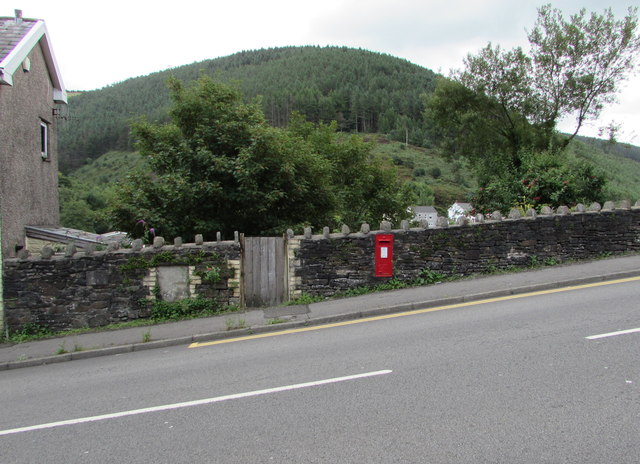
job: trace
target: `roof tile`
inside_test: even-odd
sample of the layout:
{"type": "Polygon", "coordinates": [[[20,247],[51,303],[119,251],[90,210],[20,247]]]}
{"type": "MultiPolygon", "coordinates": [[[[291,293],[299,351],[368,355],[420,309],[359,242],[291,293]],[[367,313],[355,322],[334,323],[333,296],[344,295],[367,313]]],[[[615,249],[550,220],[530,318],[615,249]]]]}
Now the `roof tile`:
{"type": "Polygon", "coordinates": [[[29,19],[22,19],[21,23],[16,23],[15,17],[0,17],[0,62],[2,62],[26,35],[32,27],[36,24],[37,20],[29,19]]]}

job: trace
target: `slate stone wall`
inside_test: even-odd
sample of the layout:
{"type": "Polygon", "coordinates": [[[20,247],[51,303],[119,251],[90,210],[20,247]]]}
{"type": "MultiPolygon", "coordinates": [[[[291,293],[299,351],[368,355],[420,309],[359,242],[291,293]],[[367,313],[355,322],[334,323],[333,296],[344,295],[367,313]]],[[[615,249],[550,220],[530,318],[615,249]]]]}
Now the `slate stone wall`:
{"type": "MultiPolygon", "coordinates": [[[[425,271],[434,271],[449,276],[491,272],[512,267],[594,258],[609,254],[640,250],[640,208],[542,216],[486,222],[432,229],[404,229],[391,231],[394,237],[393,256],[394,273],[392,278],[407,281],[416,279],[425,271]]],[[[345,290],[361,286],[374,286],[391,279],[375,277],[375,235],[387,231],[376,231],[368,233],[337,234],[297,237],[289,241],[296,246],[291,253],[295,261],[290,271],[290,296],[295,297],[304,293],[316,296],[330,296],[345,290]]]]}
{"type": "MultiPolygon", "coordinates": [[[[340,234],[330,234],[328,228],[315,237],[308,228],[303,236],[295,236],[289,231],[287,241],[286,277],[289,299],[302,295],[331,296],[352,288],[377,285],[392,279],[411,281],[432,272],[448,275],[466,275],[496,271],[511,267],[594,258],[606,255],[640,250],[640,207],[615,209],[611,206],[602,210],[569,214],[566,209],[557,209],[560,213],[513,219],[486,221],[479,217],[477,223],[453,226],[442,224],[437,228],[409,228],[406,222],[400,230],[391,230],[389,224],[383,224],[380,231],[370,231],[366,224],[359,233],[353,233],[345,226],[340,234]],[[394,236],[393,255],[393,277],[375,278],[375,238],[378,233],[390,233],[394,236]]],[[[157,298],[168,300],[174,289],[163,288],[162,275],[169,274],[169,282],[177,276],[184,276],[178,296],[214,298],[223,304],[242,305],[242,253],[239,241],[198,242],[194,244],[166,246],[159,236],[152,247],[115,250],[104,252],[53,254],[44,250],[39,257],[23,257],[3,261],[5,324],[10,331],[20,330],[30,323],[56,331],[70,328],[91,327],[149,317],[149,301],[157,298]],[[202,274],[209,266],[224,267],[221,281],[214,284],[206,282],[202,274]]]]}
{"type": "Polygon", "coordinates": [[[216,298],[223,305],[240,304],[240,245],[234,242],[211,243],[201,245],[167,246],[160,248],[146,248],[137,251],[126,249],[106,252],[76,253],[72,256],[56,255],[45,258],[39,256],[4,261],[4,292],[5,324],[10,331],[19,330],[29,323],[56,331],[72,328],[97,327],[109,324],[149,317],[151,308],[147,301],[155,299],[158,291],[157,268],[164,266],[184,266],[188,269],[190,297],[216,298]],[[222,275],[222,280],[214,284],[205,282],[199,274],[209,266],[219,266],[222,262],[225,269],[222,275]]]}

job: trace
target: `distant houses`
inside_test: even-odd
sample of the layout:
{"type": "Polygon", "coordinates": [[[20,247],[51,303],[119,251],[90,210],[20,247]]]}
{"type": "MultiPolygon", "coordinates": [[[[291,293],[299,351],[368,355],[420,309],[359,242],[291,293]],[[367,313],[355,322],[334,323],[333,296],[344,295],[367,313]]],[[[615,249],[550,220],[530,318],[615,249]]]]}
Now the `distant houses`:
{"type": "MultiPolygon", "coordinates": [[[[422,221],[426,221],[429,228],[435,228],[438,221],[438,214],[436,209],[432,206],[409,206],[409,212],[413,213],[412,221],[418,223],[422,221]]],[[[469,203],[455,201],[447,210],[448,217],[447,218],[449,223],[454,224],[457,222],[460,217],[467,217],[472,221],[474,221],[473,213],[475,208],[469,203]]]]}
{"type": "Polygon", "coordinates": [[[455,223],[460,217],[472,217],[473,206],[469,203],[455,201],[448,209],[448,218],[451,223],[455,223]]]}
{"type": "Polygon", "coordinates": [[[412,206],[408,208],[413,214],[413,218],[412,220],[416,222],[427,221],[428,227],[431,228],[435,228],[436,226],[438,215],[436,209],[432,206],[412,206]]]}

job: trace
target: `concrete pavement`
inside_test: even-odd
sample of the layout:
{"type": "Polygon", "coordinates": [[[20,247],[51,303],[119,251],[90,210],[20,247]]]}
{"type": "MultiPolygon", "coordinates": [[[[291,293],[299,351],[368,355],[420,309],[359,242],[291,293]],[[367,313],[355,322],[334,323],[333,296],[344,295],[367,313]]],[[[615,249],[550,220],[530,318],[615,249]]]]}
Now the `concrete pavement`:
{"type": "Polygon", "coordinates": [[[0,370],[4,370],[158,348],[287,329],[383,314],[458,303],[483,299],[628,277],[640,276],[640,255],[626,256],[536,269],[511,273],[475,277],[432,285],[407,289],[367,294],[355,297],[331,300],[305,305],[253,309],[211,317],[139,327],[80,334],[16,344],[0,344],[0,370]]]}

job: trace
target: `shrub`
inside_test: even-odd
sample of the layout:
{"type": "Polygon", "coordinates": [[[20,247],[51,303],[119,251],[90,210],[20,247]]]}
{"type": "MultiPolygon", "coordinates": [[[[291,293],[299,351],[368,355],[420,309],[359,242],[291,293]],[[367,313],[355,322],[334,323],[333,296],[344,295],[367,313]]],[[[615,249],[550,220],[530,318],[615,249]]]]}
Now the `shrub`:
{"type": "Polygon", "coordinates": [[[529,156],[526,163],[517,175],[510,177],[493,180],[478,190],[472,201],[478,212],[489,213],[498,210],[506,212],[513,207],[532,206],[537,209],[544,205],[555,206],[565,205],[572,206],[581,203],[587,204],[596,201],[602,201],[603,193],[606,180],[603,174],[597,173],[593,166],[585,163],[563,164],[556,157],[546,154],[540,154],[536,156],[529,156]]]}
{"type": "Polygon", "coordinates": [[[198,298],[192,299],[185,299],[174,302],[169,302],[157,300],[153,302],[151,310],[151,317],[156,320],[174,320],[206,315],[212,315],[221,312],[223,306],[217,301],[212,299],[198,298]]]}

